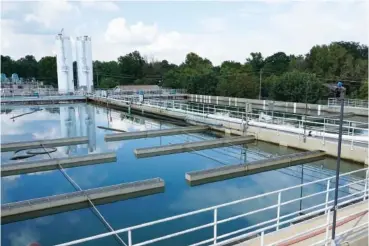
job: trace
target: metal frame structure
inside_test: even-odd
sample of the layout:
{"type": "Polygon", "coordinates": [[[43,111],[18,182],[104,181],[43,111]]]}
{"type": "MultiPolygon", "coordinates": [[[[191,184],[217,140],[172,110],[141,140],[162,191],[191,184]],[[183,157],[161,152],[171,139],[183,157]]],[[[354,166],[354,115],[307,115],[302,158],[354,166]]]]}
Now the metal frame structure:
{"type": "MultiPolygon", "coordinates": [[[[113,231],[60,244],[60,246],[74,245],[106,237],[123,233],[128,233],[128,246],[141,246],[150,244],[200,230],[206,228],[213,228],[213,237],[193,244],[191,246],[206,245],[224,245],[249,238],[261,234],[261,242],[263,242],[263,237],[272,231],[278,230],[282,227],[286,227],[292,223],[323,214],[329,218],[334,200],[330,199],[329,194],[335,189],[331,187],[331,181],[335,176],[330,177],[286,188],[222,204],[178,215],[146,223],[113,231]],[[147,227],[206,212],[213,212],[213,220],[208,223],[174,233],[137,243],[133,243],[133,232],[138,229],[147,227]],[[263,212],[271,209],[277,209],[276,217],[226,234],[219,235],[218,230],[218,225],[263,212]],[[273,205],[253,210],[245,213],[241,213],[225,219],[219,219],[218,214],[219,209],[250,201],[273,196],[274,199],[277,194],[277,199],[273,205]],[[305,196],[284,201],[282,201],[283,194],[288,191],[317,184],[320,183],[326,183],[326,190],[317,192],[305,196]],[[297,202],[301,200],[318,196],[318,195],[325,196],[325,201],[316,205],[286,214],[280,213],[283,206],[297,202]],[[240,236],[231,237],[238,234],[240,236]],[[256,229],[262,226],[262,228],[256,229]]],[[[364,189],[339,198],[338,206],[340,207],[357,202],[364,201],[368,198],[368,176],[369,168],[362,169],[339,175],[342,177],[365,172],[365,179],[355,181],[339,186],[340,189],[363,183],[364,189]]],[[[329,229],[330,221],[327,219],[328,223],[310,229],[304,233],[324,227],[329,229]]],[[[328,232],[324,241],[330,240],[328,232]]],[[[276,242],[271,245],[274,245],[281,242],[276,242]]],[[[292,238],[299,235],[294,235],[292,238]]],[[[284,240],[290,240],[290,238],[284,240]]]]}

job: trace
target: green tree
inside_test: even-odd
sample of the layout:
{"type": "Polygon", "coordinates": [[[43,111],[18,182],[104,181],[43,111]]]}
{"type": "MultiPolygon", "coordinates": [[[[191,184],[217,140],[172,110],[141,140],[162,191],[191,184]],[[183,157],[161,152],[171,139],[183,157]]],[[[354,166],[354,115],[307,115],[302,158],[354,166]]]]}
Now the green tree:
{"type": "Polygon", "coordinates": [[[247,64],[243,65],[237,62],[229,61],[224,61],[220,67],[220,71],[219,82],[217,86],[217,95],[225,96],[240,97],[254,98],[257,94],[258,89],[258,85],[255,81],[255,78],[253,76],[253,68],[251,64],[247,64]]]}
{"type": "Polygon", "coordinates": [[[38,76],[38,63],[33,55],[26,55],[26,56],[16,61],[17,65],[17,74],[20,76],[18,77],[29,78],[37,78],[38,76]]]}
{"type": "Polygon", "coordinates": [[[251,65],[254,72],[259,72],[264,66],[264,59],[261,53],[259,52],[253,52],[250,54],[251,58],[246,58],[246,63],[250,64],[251,65]]]}
{"type": "Polygon", "coordinates": [[[105,88],[103,89],[113,88],[119,85],[119,83],[116,79],[109,77],[106,77],[102,78],[99,82],[99,86],[100,84],[99,88],[105,88]]]}
{"type": "Polygon", "coordinates": [[[174,68],[173,72],[169,71],[164,77],[163,85],[167,87],[182,88],[186,89],[189,93],[208,94],[215,94],[217,83],[217,77],[213,69],[212,63],[208,59],[204,59],[194,53],[189,53],[186,57],[185,62],[181,64],[178,68],[174,68]]]}
{"type": "Polygon", "coordinates": [[[5,56],[1,55],[1,73],[7,74],[5,75],[8,77],[10,77],[12,73],[17,73],[17,65],[15,61],[10,57],[9,56],[5,56]]]}
{"type": "Polygon", "coordinates": [[[302,72],[295,71],[293,72],[287,72],[280,76],[273,75],[270,79],[272,86],[272,96],[274,100],[282,101],[303,102],[314,103],[318,101],[323,93],[323,88],[321,83],[317,77],[313,74],[302,72]]]}
{"type": "Polygon", "coordinates": [[[278,52],[266,58],[264,62],[263,71],[263,75],[268,76],[271,74],[280,75],[288,71],[289,67],[290,59],[284,52],[278,52]]]}
{"type": "Polygon", "coordinates": [[[359,92],[359,98],[361,99],[368,100],[368,81],[365,81],[361,86],[359,92]]]}
{"type": "MultiPolygon", "coordinates": [[[[305,82],[309,81],[307,89],[309,102],[328,97],[328,93],[324,93],[322,84],[327,87],[342,80],[347,90],[347,97],[355,98],[356,97],[367,98],[368,56],[368,46],[353,42],[339,41],[312,47],[306,55],[295,54],[287,55],[283,52],[278,52],[266,58],[259,52],[252,52],[244,64],[233,61],[224,61],[220,66],[214,66],[209,60],[194,53],[187,54],[183,63],[178,66],[166,60],[159,61],[142,57],[138,51],[119,56],[116,61],[93,61],[93,67],[94,81],[95,87],[113,88],[117,85],[134,84],[152,84],[167,87],[187,89],[188,93],[209,94],[253,98],[257,98],[259,93],[259,84],[260,74],[262,83],[261,90],[262,97],[276,100],[305,101],[305,82]]],[[[47,84],[57,85],[56,58],[51,56],[44,57],[38,62],[33,55],[28,55],[17,60],[1,55],[1,71],[9,77],[13,73],[17,73],[20,77],[29,78],[36,78],[47,84]]],[[[77,63],[73,62],[73,67],[75,82],[77,84],[77,63]]]]}
{"type": "Polygon", "coordinates": [[[57,87],[57,70],[56,57],[48,56],[44,57],[42,57],[38,63],[38,80],[44,81],[44,84],[48,84],[57,87]]]}
{"type": "Polygon", "coordinates": [[[118,57],[118,64],[120,72],[125,77],[122,77],[121,84],[127,84],[132,83],[132,79],[128,78],[131,77],[135,79],[139,79],[143,77],[143,69],[145,62],[144,58],[142,57],[138,51],[134,51],[134,52],[127,54],[128,55],[118,57]]]}

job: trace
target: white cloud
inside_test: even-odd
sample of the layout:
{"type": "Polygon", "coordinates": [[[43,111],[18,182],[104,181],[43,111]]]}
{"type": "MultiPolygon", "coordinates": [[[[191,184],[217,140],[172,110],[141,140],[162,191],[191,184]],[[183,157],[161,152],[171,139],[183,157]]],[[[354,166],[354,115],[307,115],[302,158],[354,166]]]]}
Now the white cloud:
{"type": "Polygon", "coordinates": [[[148,46],[148,50],[155,51],[153,52],[158,52],[169,49],[180,49],[186,47],[180,42],[184,39],[183,38],[181,34],[177,32],[172,32],[168,33],[160,34],[156,40],[151,44],[148,46]]]}
{"type": "Polygon", "coordinates": [[[12,181],[16,180],[20,178],[20,175],[13,175],[11,176],[6,176],[2,178],[4,182],[5,181],[12,181]]]}
{"type": "Polygon", "coordinates": [[[61,135],[60,130],[56,127],[52,127],[52,128],[47,130],[47,132],[44,128],[42,132],[36,132],[32,133],[33,139],[37,140],[52,139],[63,137],[64,136],[59,136],[61,135]]]}
{"type": "Polygon", "coordinates": [[[63,21],[63,16],[69,16],[78,13],[78,8],[69,2],[65,0],[56,0],[52,1],[40,1],[36,3],[32,4],[33,12],[25,16],[25,21],[27,22],[34,21],[42,24],[46,27],[50,27],[55,24],[63,21]]]}
{"type": "Polygon", "coordinates": [[[5,5],[4,2],[1,2],[0,7],[1,5],[1,12],[2,14],[6,14],[13,11],[17,10],[17,3],[13,2],[7,2],[5,5]]]}
{"type": "Polygon", "coordinates": [[[216,17],[209,17],[211,18],[206,18],[200,21],[200,24],[205,32],[216,33],[225,31],[227,27],[227,22],[224,18],[216,17]]]}
{"type": "Polygon", "coordinates": [[[10,233],[7,237],[9,238],[11,245],[12,246],[20,246],[29,245],[38,241],[40,238],[39,232],[35,230],[28,227],[24,227],[22,228],[21,228],[15,232],[10,233]]]}
{"type": "Polygon", "coordinates": [[[91,0],[87,1],[82,1],[81,3],[82,7],[84,7],[94,9],[101,11],[104,11],[115,12],[120,10],[119,6],[115,3],[110,1],[102,1],[91,0]]]}
{"type": "Polygon", "coordinates": [[[106,41],[109,43],[120,43],[138,45],[143,45],[152,43],[155,39],[158,33],[158,29],[156,25],[146,25],[141,22],[139,22],[133,25],[129,26],[124,18],[120,17],[112,20],[109,23],[105,35],[106,41]]]}
{"type": "MultiPolygon", "coordinates": [[[[63,26],[69,35],[73,36],[86,34],[92,36],[93,60],[115,60],[119,56],[137,50],[144,56],[153,56],[159,60],[166,59],[177,64],[183,62],[187,53],[192,51],[208,58],[216,65],[220,64],[223,60],[232,60],[244,62],[251,52],[260,51],[265,57],[281,50],[287,53],[306,54],[312,46],[318,44],[326,44],[336,40],[354,41],[368,44],[367,13],[367,2],[351,1],[341,1],[329,2],[315,1],[285,2],[272,3],[268,1],[252,3],[247,2],[234,9],[234,14],[230,15],[226,10],[221,14],[213,12],[211,7],[207,9],[210,18],[201,16],[185,20],[181,17],[174,18],[170,15],[157,15],[154,10],[153,15],[141,15],[124,12],[125,8],[120,7],[120,3],[103,2],[105,7],[99,3],[85,3],[77,4],[58,0],[57,7],[52,6],[51,10],[45,11],[49,3],[32,3],[32,8],[28,8],[23,16],[30,22],[22,22],[16,19],[2,19],[1,24],[2,30],[1,43],[2,53],[17,58],[33,52],[38,60],[41,56],[52,55],[55,40],[54,35],[44,36],[32,33],[31,24],[53,28],[59,31],[63,26]],[[95,8],[105,9],[107,13],[99,12],[99,18],[96,18],[95,8]],[[115,10],[114,4],[123,11],[121,16],[113,15],[120,12],[115,10]]],[[[14,6],[6,8],[14,9],[14,6]]]]}
{"type": "MultiPolygon", "coordinates": [[[[37,60],[44,56],[51,56],[54,48],[55,39],[54,35],[39,35],[39,33],[31,33],[32,31],[30,25],[23,33],[20,29],[20,24],[25,22],[18,22],[18,23],[14,20],[7,19],[5,20],[1,20],[1,53],[3,54],[10,55],[14,59],[18,59],[28,54],[34,54],[37,60]]],[[[34,23],[36,20],[36,25],[46,26],[51,24],[50,20],[44,20],[44,23],[39,23],[42,22],[42,17],[38,17],[37,15],[32,14],[25,17],[25,18],[34,23]]],[[[39,29],[34,26],[34,30],[39,29]]],[[[53,31],[48,30],[49,33],[53,31]]]]}
{"type": "Polygon", "coordinates": [[[302,2],[294,4],[290,10],[284,13],[276,13],[269,17],[270,29],[275,30],[270,34],[275,35],[274,41],[280,49],[288,51],[291,53],[300,53],[304,50],[307,52],[313,45],[326,43],[343,40],[350,41],[358,41],[366,43],[368,35],[367,22],[363,20],[363,16],[367,16],[367,12],[365,8],[366,2],[352,2],[348,1],[336,2],[323,2],[311,1],[310,3],[302,2]]]}

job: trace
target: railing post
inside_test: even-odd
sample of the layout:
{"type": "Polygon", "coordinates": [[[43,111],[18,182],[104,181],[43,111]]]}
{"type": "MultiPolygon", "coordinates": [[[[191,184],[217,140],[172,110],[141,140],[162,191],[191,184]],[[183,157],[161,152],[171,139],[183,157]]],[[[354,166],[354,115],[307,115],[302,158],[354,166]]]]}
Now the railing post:
{"type": "Polygon", "coordinates": [[[322,120],[324,120],[323,129],[323,146],[325,143],[325,132],[326,128],[325,127],[326,125],[325,118],[322,120]]]}
{"type": "Polygon", "coordinates": [[[369,168],[366,172],[365,181],[364,190],[364,194],[363,199],[365,202],[366,198],[368,189],[368,184],[369,172],[369,168]]]}
{"type": "Polygon", "coordinates": [[[214,244],[218,243],[217,242],[217,208],[215,208],[214,211],[214,228],[213,226],[214,230],[214,244]]]}
{"type": "Polygon", "coordinates": [[[128,230],[128,246],[132,246],[132,235],[131,230],[128,230]]]}
{"type": "Polygon", "coordinates": [[[281,196],[281,192],[279,192],[278,195],[278,200],[277,215],[277,223],[276,228],[277,232],[279,230],[280,216],[280,212],[281,196]]]}
{"type": "Polygon", "coordinates": [[[325,213],[326,213],[328,212],[329,198],[330,182],[330,178],[328,181],[327,179],[327,188],[326,193],[325,208],[325,213]]]}
{"type": "Polygon", "coordinates": [[[327,246],[329,241],[329,237],[330,233],[329,234],[330,229],[329,231],[330,225],[330,210],[328,210],[326,222],[326,231],[325,240],[325,244],[323,244],[327,246]]]}
{"type": "Polygon", "coordinates": [[[264,231],[262,231],[261,234],[260,241],[260,245],[263,246],[264,246],[264,231]]]}
{"type": "Polygon", "coordinates": [[[353,150],[354,136],[354,128],[350,122],[351,126],[352,137],[351,146],[351,150],[353,150]]]}

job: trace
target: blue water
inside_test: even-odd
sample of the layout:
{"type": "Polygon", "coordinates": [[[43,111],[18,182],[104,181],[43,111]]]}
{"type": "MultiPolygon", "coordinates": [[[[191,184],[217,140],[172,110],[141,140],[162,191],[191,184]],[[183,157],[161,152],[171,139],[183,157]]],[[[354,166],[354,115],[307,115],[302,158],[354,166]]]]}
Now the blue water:
{"type": "MultiPolygon", "coordinates": [[[[175,125],[143,117],[131,117],[121,112],[84,104],[73,105],[20,107],[14,107],[9,110],[2,108],[1,121],[1,133],[2,143],[18,141],[80,136],[89,136],[89,143],[84,145],[59,147],[57,152],[51,153],[52,158],[69,156],[84,155],[91,153],[116,152],[117,162],[66,169],[66,171],[82,189],[86,189],[158,177],[165,181],[165,191],[158,194],[96,206],[100,212],[114,229],[123,228],[247,197],[299,184],[301,183],[301,166],[273,171],[192,187],[185,182],[185,173],[191,171],[205,169],[222,165],[236,164],[266,158],[266,154],[281,155],[299,151],[261,142],[248,145],[246,149],[240,146],[199,151],[200,154],[216,158],[218,162],[195,153],[185,153],[138,159],[134,156],[134,149],[215,138],[212,134],[199,134],[181,135],[113,142],[104,142],[104,135],[113,132],[96,128],[102,126],[134,131],[175,127],[175,125]],[[22,116],[12,121],[12,117],[38,108],[44,109],[35,113],[22,116]]],[[[77,210],[2,225],[1,245],[27,245],[37,241],[40,245],[51,245],[107,232],[106,228],[89,208],[77,210]]],[[[5,177],[1,178],[2,186],[2,204],[75,191],[73,186],[68,182],[59,170],[5,177]]],[[[171,233],[212,222],[214,216],[210,211],[201,214],[132,231],[133,242],[137,243],[171,233]]],[[[219,220],[255,209],[272,205],[278,200],[276,195],[220,209],[217,214],[219,220]]],[[[276,208],[218,226],[218,235],[226,233],[276,216],[276,208]]],[[[334,159],[328,159],[305,165],[303,183],[333,175],[334,159]],[[322,168],[323,173],[319,173],[313,168],[322,168]]],[[[209,228],[160,242],[153,245],[186,245],[211,238],[214,229],[209,228]]],[[[85,243],[87,245],[119,245],[113,236],[85,243]]],[[[358,164],[342,162],[342,172],[363,168],[358,164]]],[[[281,201],[300,197],[300,189],[285,193],[281,201]]],[[[302,208],[324,201],[324,195],[303,202],[302,208]]],[[[325,189],[324,185],[316,185],[311,188],[303,190],[303,195],[325,189]]],[[[282,214],[299,210],[299,202],[282,209],[282,214]]],[[[1,163],[9,162],[14,153],[2,153],[1,163]]],[[[48,155],[39,155],[26,160],[48,159],[48,155]]],[[[127,234],[122,232],[121,236],[127,243],[127,234]]],[[[340,195],[347,195],[348,189],[340,195]]]]}

